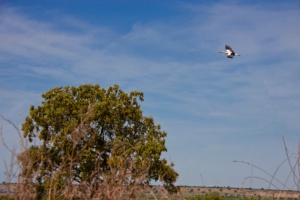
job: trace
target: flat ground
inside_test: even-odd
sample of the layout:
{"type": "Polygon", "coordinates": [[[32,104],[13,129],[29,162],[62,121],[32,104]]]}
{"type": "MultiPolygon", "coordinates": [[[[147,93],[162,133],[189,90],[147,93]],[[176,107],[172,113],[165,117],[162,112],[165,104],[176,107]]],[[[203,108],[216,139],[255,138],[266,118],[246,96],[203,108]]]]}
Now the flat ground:
{"type": "MultiPolygon", "coordinates": [[[[199,195],[203,195],[215,192],[219,193],[221,196],[226,197],[237,198],[235,199],[246,197],[261,197],[262,199],[267,198],[271,199],[292,200],[299,200],[300,198],[300,191],[277,190],[260,189],[242,188],[220,187],[211,187],[189,186],[180,186],[180,193],[175,196],[179,197],[181,197],[177,199],[181,199],[185,197],[199,195]]],[[[156,196],[161,197],[166,196],[166,192],[162,186],[154,186],[152,189],[156,195],[156,196]]],[[[175,197],[173,194],[173,198],[175,197]]]]}
{"type": "MultiPolygon", "coordinates": [[[[232,199],[237,199],[245,197],[260,197],[263,199],[267,198],[273,200],[271,199],[282,200],[300,200],[300,191],[280,190],[257,189],[245,188],[218,187],[212,187],[190,186],[180,186],[180,192],[175,195],[169,195],[163,186],[153,186],[140,194],[146,199],[155,199],[159,200],[164,199],[178,199],[182,200],[186,197],[194,196],[199,195],[203,195],[215,192],[220,194],[221,196],[226,197],[232,199]]],[[[0,196],[4,196],[9,195],[15,192],[14,189],[18,184],[0,184],[0,196]]]]}

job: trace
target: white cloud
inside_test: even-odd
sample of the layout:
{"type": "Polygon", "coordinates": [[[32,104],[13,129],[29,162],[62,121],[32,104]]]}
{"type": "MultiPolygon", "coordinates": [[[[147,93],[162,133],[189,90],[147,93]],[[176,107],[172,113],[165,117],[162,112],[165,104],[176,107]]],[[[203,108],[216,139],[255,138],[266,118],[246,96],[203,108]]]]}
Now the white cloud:
{"type": "MultiPolygon", "coordinates": [[[[223,159],[221,155],[210,154],[211,149],[216,148],[215,152],[232,151],[243,146],[254,146],[247,139],[260,142],[260,135],[264,136],[264,143],[274,137],[282,137],[281,132],[287,130],[284,134],[293,138],[300,130],[298,121],[300,112],[299,99],[299,88],[300,38],[299,15],[297,10],[293,8],[276,10],[268,10],[263,7],[217,4],[209,6],[193,7],[193,13],[187,19],[174,17],[172,23],[162,21],[144,24],[140,22],[132,25],[129,32],[123,33],[108,27],[89,23],[72,17],[54,17],[50,20],[41,20],[27,16],[16,9],[5,9],[0,15],[0,66],[1,84],[0,114],[12,116],[20,110],[28,110],[29,104],[37,104],[40,99],[39,95],[52,87],[62,84],[75,85],[86,83],[99,83],[104,87],[119,83],[125,91],[138,90],[145,92],[145,101],[142,105],[147,115],[151,115],[170,133],[168,138],[171,142],[169,152],[179,153],[177,149],[187,145],[197,147],[198,143],[205,145],[201,149],[217,159],[223,159]],[[227,43],[243,56],[231,60],[218,53],[227,43]],[[234,142],[224,143],[237,136],[241,135],[234,142]],[[223,139],[217,139],[221,134],[223,139]]],[[[196,152],[185,148],[183,155],[197,156],[196,152]]],[[[182,162],[182,157],[173,156],[175,162],[182,162]]],[[[230,163],[232,157],[225,155],[230,163]]],[[[207,164],[218,162],[213,160],[207,164]]]]}

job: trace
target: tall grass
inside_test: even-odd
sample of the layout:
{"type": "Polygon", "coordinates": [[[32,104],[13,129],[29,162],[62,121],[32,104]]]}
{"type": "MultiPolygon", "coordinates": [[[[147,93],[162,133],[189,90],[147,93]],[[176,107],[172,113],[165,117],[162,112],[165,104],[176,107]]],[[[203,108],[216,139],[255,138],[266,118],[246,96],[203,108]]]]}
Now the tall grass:
{"type": "MultiPolygon", "coordinates": [[[[15,185],[7,184],[8,190],[14,190],[10,197],[14,199],[25,200],[36,199],[38,192],[42,192],[47,193],[46,199],[91,199],[125,199],[170,199],[207,200],[213,196],[209,194],[205,195],[200,195],[185,197],[178,194],[171,197],[165,190],[159,193],[144,182],[149,170],[149,161],[146,160],[141,163],[129,154],[126,153],[129,149],[137,147],[120,141],[116,141],[115,145],[111,152],[111,159],[110,163],[111,169],[109,173],[105,173],[100,169],[93,174],[91,174],[83,181],[79,184],[71,181],[73,179],[65,180],[67,183],[64,188],[57,184],[57,180],[62,176],[65,168],[71,168],[76,163],[74,161],[78,155],[74,155],[69,162],[63,162],[47,181],[50,187],[47,191],[40,191],[32,181],[35,175],[31,170],[35,164],[27,158],[28,154],[21,153],[28,149],[28,143],[27,139],[23,137],[21,132],[18,127],[11,121],[0,115],[0,120],[10,126],[12,131],[16,132],[18,137],[18,145],[11,146],[5,141],[2,124],[0,127],[0,138],[3,145],[10,154],[10,159],[7,163],[5,160],[5,183],[18,182],[15,185]],[[137,164],[141,173],[133,179],[132,175],[132,171],[136,170],[137,164]],[[100,177],[100,179],[95,179],[95,177],[100,177]],[[90,184],[98,182],[100,184],[90,184]]],[[[258,166],[248,162],[242,161],[233,161],[248,165],[264,173],[268,178],[252,176],[244,178],[242,188],[248,179],[257,179],[268,183],[268,189],[272,188],[292,190],[295,188],[300,192],[300,142],[298,145],[298,152],[292,153],[288,148],[285,138],[283,138],[283,143],[286,159],[278,165],[275,171],[271,173],[258,166]],[[289,171],[286,179],[284,181],[277,178],[278,173],[284,164],[288,165],[289,171]],[[294,186],[292,188],[287,184],[292,181],[294,186]]],[[[77,140],[84,136],[86,127],[81,123],[73,134],[73,144],[76,144],[77,140]]],[[[218,199],[224,197],[214,195],[218,199]]],[[[95,167],[100,163],[94,163],[95,167]]],[[[43,158],[46,162],[48,158],[43,158]]]]}
{"type": "MultiPolygon", "coordinates": [[[[232,161],[248,165],[258,170],[267,176],[269,178],[265,178],[258,176],[249,176],[244,178],[242,185],[243,188],[245,183],[245,182],[250,179],[257,179],[264,182],[268,183],[268,189],[274,188],[280,190],[295,190],[300,192],[300,142],[298,145],[298,149],[296,153],[292,153],[288,148],[288,146],[284,137],[282,139],[286,158],[279,164],[273,173],[271,173],[256,165],[248,162],[242,161],[232,161]],[[278,175],[279,170],[284,166],[288,165],[288,169],[285,180],[280,180],[277,175],[278,175]]],[[[280,198],[279,196],[278,199],[280,198]]]]}

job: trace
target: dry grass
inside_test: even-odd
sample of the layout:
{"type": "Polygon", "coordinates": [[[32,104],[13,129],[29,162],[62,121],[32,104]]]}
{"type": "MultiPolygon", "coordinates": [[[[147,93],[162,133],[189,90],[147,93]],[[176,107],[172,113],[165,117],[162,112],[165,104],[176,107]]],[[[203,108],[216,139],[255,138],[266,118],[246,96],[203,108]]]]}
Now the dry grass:
{"type": "MultiPolygon", "coordinates": [[[[180,187],[180,193],[175,195],[171,195],[161,186],[150,186],[144,181],[147,176],[149,168],[149,162],[146,160],[141,163],[126,151],[135,147],[121,141],[115,145],[111,152],[111,169],[109,173],[104,173],[100,167],[92,174],[79,184],[72,182],[72,177],[66,181],[65,187],[58,187],[54,184],[66,168],[72,168],[76,163],[75,161],[80,154],[73,155],[68,162],[63,162],[52,175],[48,181],[50,186],[46,196],[47,199],[105,199],[109,200],[120,199],[184,199],[188,196],[208,194],[212,192],[219,192],[222,196],[235,197],[263,197],[275,199],[289,198],[292,199],[300,199],[300,169],[300,144],[298,144],[298,153],[291,153],[287,147],[284,137],[283,142],[286,155],[286,160],[281,163],[276,169],[274,173],[270,173],[257,166],[247,162],[241,161],[236,161],[245,164],[250,165],[266,174],[270,179],[263,179],[260,177],[246,177],[244,181],[251,178],[255,178],[267,182],[269,185],[268,189],[263,190],[259,189],[235,188],[197,187],[180,187]],[[288,163],[290,171],[286,180],[282,181],[276,178],[277,173],[284,163],[288,163]],[[287,180],[292,180],[296,187],[296,191],[291,188],[287,187],[287,180]],[[141,173],[133,178],[132,173],[137,168],[137,164],[141,173]],[[278,190],[271,190],[272,186],[278,190]]],[[[35,199],[37,192],[36,184],[33,181],[35,177],[31,170],[35,164],[27,158],[28,154],[18,154],[18,152],[24,152],[28,147],[28,141],[24,138],[16,125],[9,120],[0,115],[0,119],[2,120],[14,129],[19,137],[19,148],[14,147],[10,148],[4,140],[2,125],[0,128],[0,135],[3,146],[7,149],[11,156],[9,163],[5,163],[6,183],[17,182],[17,184],[1,184],[0,190],[11,191],[13,192],[4,194],[15,199],[24,200],[35,199]],[[20,167],[23,173],[20,177],[20,167]]],[[[81,122],[72,134],[71,142],[74,146],[85,134],[88,127],[84,125],[84,120],[81,122]]],[[[95,167],[100,163],[94,163],[95,167]]],[[[46,162],[49,158],[44,158],[46,162]]]]}
{"type": "MultiPolygon", "coordinates": [[[[89,126],[84,123],[84,118],[72,134],[69,142],[72,144],[73,152],[69,158],[64,160],[58,167],[47,157],[36,156],[36,160],[34,160],[32,154],[36,152],[30,152],[28,146],[28,141],[22,137],[21,133],[17,126],[9,120],[1,116],[1,119],[14,128],[18,134],[21,145],[20,153],[14,148],[10,148],[4,140],[2,128],[0,130],[0,136],[3,144],[12,156],[10,162],[7,166],[5,172],[7,176],[5,183],[17,182],[17,184],[2,184],[3,190],[13,192],[6,194],[14,199],[25,200],[40,198],[44,198],[49,200],[64,199],[103,199],[107,200],[124,199],[134,199],[143,196],[143,199],[153,198],[155,195],[148,184],[147,179],[150,161],[137,159],[132,153],[139,143],[133,145],[120,141],[115,141],[113,148],[111,150],[109,158],[109,170],[104,171],[100,165],[101,159],[94,163],[94,171],[79,183],[74,182],[73,174],[69,173],[68,179],[60,179],[65,176],[66,171],[74,169],[76,166],[81,152],[75,154],[76,144],[85,136],[89,126]],[[44,167],[38,163],[49,163],[49,169],[56,169],[51,171],[51,175],[46,177],[43,181],[43,184],[48,184],[48,190],[43,192],[43,196],[38,197],[39,193],[38,183],[36,179],[38,175],[44,173],[44,167]],[[145,195],[143,191],[150,191],[150,195],[145,195]]],[[[83,146],[82,151],[87,147],[83,146]]]]}
{"type": "Polygon", "coordinates": [[[278,190],[293,190],[300,191],[300,142],[298,145],[298,152],[296,153],[291,153],[288,148],[284,137],[283,139],[283,143],[285,151],[286,157],[286,159],[278,165],[274,173],[270,173],[262,168],[258,166],[248,162],[242,161],[232,161],[248,165],[258,170],[267,176],[270,179],[257,176],[251,176],[245,177],[243,181],[242,188],[244,187],[246,181],[248,180],[257,179],[264,182],[268,183],[268,189],[274,188],[278,190]],[[286,172],[287,176],[285,180],[280,180],[277,176],[278,173],[285,163],[289,168],[289,172],[286,172]]]}
{"type": "MultiPolygon", "coordinates": [[[[124,198],[124,196],[119,195],[118,199],[135,199],[144,200],[148,199],[155,200],[153,199],[160,200],[164,199],[175,200],[183,200],[187,197],[192,197],[198,195],[203,195],[207,194],[216,193],[220,194],[220,196],[230,198],[241,198],[239,199],[254,197],[264,199],[282,199],[286,200],[288,199],[292,200],[296,200],[300,199],[300,191],[277,190],[259,189],[241,188],[219,187],[214,187],[192,186],[180,186],[180,193],[171,195],[167,192],[163,186],[150,186],[143,189],[141,188],[135,193],[135,197],[130,197],[124,198]]],[[[78,191],[78,186],[73,186],[73,192],[71,193],[75,194],[67,199],[75,199],[81,194],[81,199],[86,199],[86,195],[87,191],[85,193],[78,191]]],[[[9,187],[14,191],[18,191],[19,186],[16,184],[11,184],[9,187]]],[[[0,184],[0,190],[6,191],[7,185],[4,184],[0,184]]],[[[15,197],[12,193],[2,193],[7,196],[15,197]]],[[[103,197],[96,197],[93,199],[103,199],[103,197]]]]}
{"type": "Polygon", "coordinates": [[[206,187],[200,186],[202,187],[194,186],[183,186],[181,187],[180,188],[180,196],[184,198],[185,197],[192,196],[209,194],[214,193],[218,193],[223,197],[242,198],[246,197],[248,198],[253,197],[257,197],[275,199],[291,199],[295,200],[300,198],[300,192],[298,191],[281,190],[261,189],[240,188],[220,187],[206,187]]]}

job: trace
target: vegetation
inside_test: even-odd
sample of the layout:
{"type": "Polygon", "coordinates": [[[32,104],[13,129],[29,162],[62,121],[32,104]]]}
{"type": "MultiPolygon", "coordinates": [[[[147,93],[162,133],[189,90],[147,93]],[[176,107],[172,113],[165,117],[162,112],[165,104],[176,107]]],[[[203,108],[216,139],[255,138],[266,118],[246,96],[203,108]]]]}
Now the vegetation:
{"type": "Polygon", "coordinates": [[[238,197],[240,198],[234,197],[222,197],[219,193],[215,192],[210,193],[205,195],[197,195],[189,197],[186,197],[186,200],[261,200],[261,198],[259,197],[242,197],[244,198],[238,197]]]}
{"type": "Polygon", "coordinates": [[[67,199],[84,196],[84,199],[98,198],[103,199],[120,199],[133,198],[138,190],[147,187],[151,180],[160,180],[169,193],[177,193],[177,188],[174,184],[179,174],[173,169],[174,163],[168,164],[166,160],[161,158],[162,152],[166,151],[165,142],[166,132],[160,130],[160,125],[156,125],[151,117],[143,117],[138,101],[143,101],[143,93],[134,91],[127,94],[116,85],[105,90],[98,85],[82,85],[78,87],[59,87],[51,90],[42,95],[43,99],[42,104],[37,107],[31,106],[29,115],[22,126],[24,137],[31,141],[31,146],[17,156],[21,169],[20,182],[23,188],[23,199],[67,199]]]}
{"type": "MultiPolygon", "coordinates": [[[[234,198],[226,197],[228,198],[224,198],[224,200],[264,200],[262,198],[258,197],[248,197],[238,198],[232,197],[234,198]]],[[[267,198],[265,198],[265,200],[270,200],[267,198]]]]}
{"type": "Polygon", "coordinates": [[[15,182],[18,178],[18,184],[7,184],[0,199],[118,199],[164,199],[169,198],[193,200],[255,200],[275,198],[279,199],[285,197],[289,199],[299,199],[299,194],[293,192],[295,186],[299,192],[300,183],[299,179],[300,145],[297,153],[290,153],[283,137],[283,140],[287,159],[278,166],[273,174],[253,164],[242,161],[234,161],[252,166],[269,176],[270,180],[253,176],[245,178],[243,183],[243,192],[238,188],[227,187],[227,191],[223,188],[207,188],[187,187],[182,190],[174,185],[178,176],[173,163],[168,164],[166,160],[161,158],[161,153],[166,151],[165,142],[166,132],[160,130],[160,126],[155,124],[151,117],[143,117],[139,102],[143,100],[143,93],[134,91],[127,94],[116,85],[105,90],[98,85],[84,85],[77,87],[59,87],[51,90],[42,95],[43,100],[40,106],[31,106],[29,115],[22,126],[24,137],[18,127],[14,123],[0,115],[0,119],[8,123],[18,134],[22,139],[18,147],[11,148],[5,143],[2,131],[2,126],[0,126],[0,138],[3,145],[11,154],[11,161],[8,165],[4,160],[6,180],[3,184],[15,182]],[[269,186],[267,190],[262,189],[258,192],[249,188],[250,192],[245,193],[244,182],[254,178],[267,182],[269,186]],[[287,180],[284,182],[276,178],[276,174],[284,163],[288,163],[290,170],[287,180]],[[160,180],[165,187],[158,189],[149,185],[151,180],[160,180]],[[295,183],[290,188],[287,184],[289,178],[295,183]],[[271,186],[278,190],[268,191],[271,186]],[[179,191],[180,189],[180,194],[170,195],[179,191]],[[20,167],[20,172],[14,166],[20,167]],[[280,191],[280,188],[289,190],[280,191]],[[16,164],[16,154],[18,159],[16,164]]]}
{"type": "Polygon", "coordinates": [[[270,180],[261,177],[251,176],[244,178],[244,180],[242,186],[243,187],[246,180],[248,180],[257,179],[265,182],[269,184],[268,188],[269,190],[272,186],[278,190],[295,190],[300,191],[300,142],[298,146],[298,152],[296,153],[290,153],[286,144],[285,138],[283,136],[283,142],[285,149],[286,158],[283,162],[279,164],[274,173],[270,173],[262,168],[251,163],[243,161],[232,161],[235,162],[246,164],[262,172],[270,178],[270,180]],[[287,163],[290,170],[285,181],[279,180],[276,176],[278,172],[283,165],[283,164],[287,163]]]}
{"type": "Polygon", "coordinates": [[[204,195],[196,195],[191,197],[187,197],[186,200],[224,200],[224,198],[220,196],[220,194],[216,192],[214,192],[204,195]]]}
{"type": "Polygon", "coordinates": [[[13,199],[7,196],[0,196],[0,200],[13,200],[13,199]]]}

